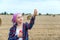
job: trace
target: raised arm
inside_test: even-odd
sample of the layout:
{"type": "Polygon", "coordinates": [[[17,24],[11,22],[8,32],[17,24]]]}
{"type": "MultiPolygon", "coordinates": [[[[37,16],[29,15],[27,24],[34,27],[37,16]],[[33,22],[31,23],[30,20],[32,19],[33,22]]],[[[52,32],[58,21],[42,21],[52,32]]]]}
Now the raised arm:
{"type": "Polygon", "coordinates": [[[32,17],[31,18],[30,23],[27,23],[26,21],[26,27],[27,29],[31,29],[33,27],[35,20],[35,18],[37,14],[37,9],[34,9],[34,13],[32,17]]]}

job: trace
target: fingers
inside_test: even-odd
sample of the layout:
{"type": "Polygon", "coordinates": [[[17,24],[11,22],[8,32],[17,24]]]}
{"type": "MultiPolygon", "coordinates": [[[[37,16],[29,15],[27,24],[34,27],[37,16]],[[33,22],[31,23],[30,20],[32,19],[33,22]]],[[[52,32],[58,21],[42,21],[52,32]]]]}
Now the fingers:
{"type": "Polygon", "coordinates": [[[19,33],[18,36],[19,37],[21,38],[22,37],[22,33],[19,33]]]}
{"type": "Polygon", "coordinates": [[[34,9],[34,16],[37,16],[37,9],[34,9]]]}
{"type": "Polygon", "coordinates": [[[37,9],[34,9],[34,13],[37,13],[37,9]]]}

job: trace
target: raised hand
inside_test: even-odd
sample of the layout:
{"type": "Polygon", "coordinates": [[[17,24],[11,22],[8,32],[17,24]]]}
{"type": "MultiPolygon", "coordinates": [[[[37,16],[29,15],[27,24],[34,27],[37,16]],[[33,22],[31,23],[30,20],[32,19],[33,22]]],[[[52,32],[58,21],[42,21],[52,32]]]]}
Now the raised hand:
{"type": "Polygon", "coordinates": [[[22,38],[23,34],[22,30],[20,30],[18,36],[20,38],[22,38]]]}
{"type": "Polygon", "coordinates": [[[34,16],[37,16],[37,9],[34,9],[34,16]]]}

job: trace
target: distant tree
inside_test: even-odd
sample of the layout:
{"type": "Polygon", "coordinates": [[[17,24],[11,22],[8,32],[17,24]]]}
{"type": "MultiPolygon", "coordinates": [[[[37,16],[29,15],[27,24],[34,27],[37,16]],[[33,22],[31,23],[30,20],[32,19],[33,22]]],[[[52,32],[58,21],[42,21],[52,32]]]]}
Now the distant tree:
{"type": "Polygon", "coordinates": [[[38,14],[41,15],[41,13],[38,14]]]}
{"type": "Polygon", "coordinates": [[[46,15],[50,16],[52,15],[48,13],[46,15]]]}
{"type": "Polygon", "coordinates": [[[45,15],[50,15],[48,13],[45,15]]]}
{"type": "Polygon", "coordinates": [[[4,12],[0,13],[0,15],[1,15],[5,14],[3,13],[4,12]]]}
{"type": "Polygon", "coordinates": [[[4,14],[5,15],[9,14],[5,11],[4,14]]]}
{"type": "Polygon", "coordinates": [[[26,13],[22,13],[23,17],[25,14],[26,13]]]}

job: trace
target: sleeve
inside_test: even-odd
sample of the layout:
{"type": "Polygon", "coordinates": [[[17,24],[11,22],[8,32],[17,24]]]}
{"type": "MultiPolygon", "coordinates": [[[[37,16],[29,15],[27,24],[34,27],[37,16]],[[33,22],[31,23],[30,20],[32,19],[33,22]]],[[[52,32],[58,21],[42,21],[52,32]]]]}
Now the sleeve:
{"type": "Polygon", "coordinates": [[[26,29],[31,29],[33,27],[35,19],[35,15],[34,17],[33,15],[30,21],[30,23],[27,23],[26,21],[26,29]]]}
{"type": "Polygon", "coordinates": [[[14,31],[10,29],[8,40],[17,40],[19,37],[16,35],[15,35],[14,31]]]}

